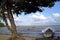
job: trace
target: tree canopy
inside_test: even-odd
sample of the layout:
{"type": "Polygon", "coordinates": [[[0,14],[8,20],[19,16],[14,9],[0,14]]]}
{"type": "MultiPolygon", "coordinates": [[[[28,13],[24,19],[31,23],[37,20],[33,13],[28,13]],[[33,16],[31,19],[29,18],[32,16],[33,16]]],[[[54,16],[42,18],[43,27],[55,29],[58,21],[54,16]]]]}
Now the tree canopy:
{"type": "Polygon", "coordinates": [[[42,7],[53,7],[55,3],[55,2],[60,1],[60,0],[0,0],[0,5],[4,5],[6,11],[8,9],[7,6],[10,6],[11,7],[11,11],[12,9],[14,13],[20,14],[22,12],[29,13],[38,11],[42,12],[42,10],[43,12],[42,7]]]}

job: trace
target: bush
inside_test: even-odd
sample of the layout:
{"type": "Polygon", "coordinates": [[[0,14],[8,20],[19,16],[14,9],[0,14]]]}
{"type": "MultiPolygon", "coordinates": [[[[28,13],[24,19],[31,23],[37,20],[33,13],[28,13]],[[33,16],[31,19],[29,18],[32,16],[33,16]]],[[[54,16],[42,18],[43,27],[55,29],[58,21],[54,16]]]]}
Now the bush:
{"type": "Polygon", "coordinates": [[[0,22],[0,27],[5,27],[4,24],[0,22]]]}

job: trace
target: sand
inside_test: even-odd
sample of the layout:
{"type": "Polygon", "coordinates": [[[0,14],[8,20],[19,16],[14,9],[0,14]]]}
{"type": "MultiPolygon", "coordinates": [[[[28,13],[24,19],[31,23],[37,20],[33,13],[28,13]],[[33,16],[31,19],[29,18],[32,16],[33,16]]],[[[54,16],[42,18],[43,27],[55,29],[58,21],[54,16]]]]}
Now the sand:
{"type": "Polygon", "coordinates": [[[6,40],[12,36],[10,35],[1,35],[0,33],[0,40],[6,40]]]}
{"type": "MultiPolygon", "coordinates": [[[[0,40],[7,40],[12,36],[10,35],[4,35],[6,34],[2,35],[0,33],[0,40]]],[[[35,38],[29,37],[20,37],[23,38],[26,40],[35,40],[35,38]]]]}
{"type": "MultiPolygon", "coordinates": [[[[26,40],[60,40],[60,37],[59,39],[53,38],[54,39],[49,39],[39,38],[27,37],[20,37],[20,38],[24,38],[26,40]]],[[[12,36],[10,35],[4,35],[6,34],[2,35],[0,33],[0,40],[7,40],[12,36]]],[[[19,39],[19,40],[20,40],[21,39],[19,39]]]]}

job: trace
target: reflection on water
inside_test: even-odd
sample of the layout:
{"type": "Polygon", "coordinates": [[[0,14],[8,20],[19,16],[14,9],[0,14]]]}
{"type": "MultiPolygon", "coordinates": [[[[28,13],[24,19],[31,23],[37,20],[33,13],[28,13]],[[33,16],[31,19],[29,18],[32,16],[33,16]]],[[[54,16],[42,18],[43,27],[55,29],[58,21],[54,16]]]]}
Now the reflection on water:
{"type": "MultiPolygon", "coordinates": [[[[42,37],[42,30],[46,29],[44,28],[46,27],[42,27],[40,28],[32,28],[26,29],[20,28],[22,29],[18,28],[17,27],[17,32],[23,34],[23,36],[27,36],[36,37],[42,37]]],[[[0,34],[11,34],[10,30],[9,32],[8,29],[5,27],[1,28],[0,29],[0,34]]],[[[55,36],[60,36],[60,28],[58,27],[52,27],[55,31],[55,36]]]]}

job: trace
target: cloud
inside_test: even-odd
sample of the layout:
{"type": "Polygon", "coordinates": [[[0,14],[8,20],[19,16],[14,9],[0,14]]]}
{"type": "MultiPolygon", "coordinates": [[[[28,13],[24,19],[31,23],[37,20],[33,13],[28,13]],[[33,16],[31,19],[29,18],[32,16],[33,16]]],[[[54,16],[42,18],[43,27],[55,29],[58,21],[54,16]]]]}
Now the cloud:
{"type": "Polygon", "coordinates": [[[56,13],[54,13],[53,16],[56,17],[60,17],[60,14],[56,13]]]}
{"type": "Polygon", "coordinates": [[[36,18],[41,20],[45,20],[48,19],[44,16],[40,14],[34,14],[33,16],[32,14],[32,18],[36,18]]]}
{"type": "Polygon", "coordinates": [[[18,22],[23,22],[24,20],[23,21],[21,16],[19,16],[13,15],[15,21],[18,22]]]}
{"type": "Polygon", "coordinates": [[[53,13],[52,15],[48,16],[46,16],[42,14],[39,13],[41,12],[37,12],[34,14],[32,13],[28,15],[19,15],[19,17],[18,17],[15,15],[14,14],[14,18],[16,25],[60,25],[60,14],[58,13],[53,13]]]}
{"type": "Polygon", "coordinates": [[[58,13],[54,13],[46,19],[48,20],[48,21],[50,25],[60,25],[60,14],[58,13]]]}
{"type": "Polygon", "coordinates": [[[53,14],[53,17],[57,24],[60,24],[60,14],[56,13],[57,14],[53,14]]]}

